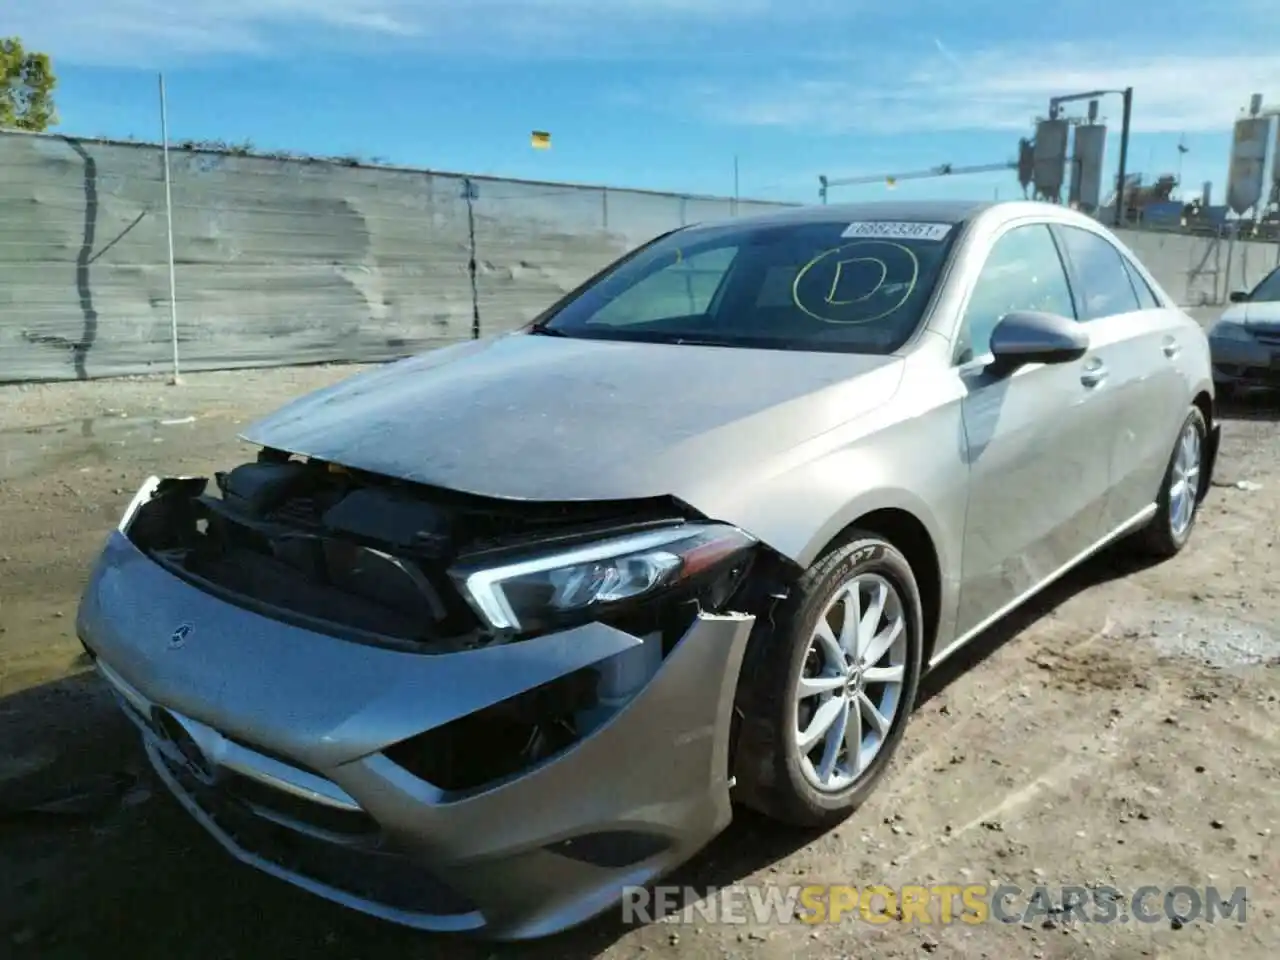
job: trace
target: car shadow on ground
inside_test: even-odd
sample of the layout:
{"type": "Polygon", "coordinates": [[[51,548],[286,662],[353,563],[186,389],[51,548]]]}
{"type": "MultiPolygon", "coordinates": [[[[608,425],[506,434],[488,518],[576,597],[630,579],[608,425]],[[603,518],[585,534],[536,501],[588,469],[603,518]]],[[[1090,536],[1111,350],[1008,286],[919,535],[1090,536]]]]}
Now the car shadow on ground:
{"type": "MultiPolygon", "coordinates": [[[[95,675],[85,672],[0,700],[0,801],[0,943],[11,943],[16,953],[50,960],[108,954],[191,960],[304,957],[313,960],[361,955],[468,960],[501,956],[576,960],[596,957],[631,929],[617,910],[579,929],[534,943],[497,945],[407,931],[335,906],[236,863],[182,811],[151,776],[132,729],[95,675]]],[[[782,828],[748,811],[740,811],[729,829],[665,883],[689,889],[724,888],[771,866],[814,840],[819,833],[782,828]]],[[[1043,616],[1081,590],[1139,570],[1142,564],[1112,549],[1049,588],[954,655],[924,681],[918,703],[928,702],[1043,616]]]]}
{"type": "Polygon", "coordinates": [[[1280,422],[1280,391],[1256,391],[1219,396],[1217,403],[1217,411],[1218,419],[1228,421],[1232,420],[1270,422],[1280,422]]]}

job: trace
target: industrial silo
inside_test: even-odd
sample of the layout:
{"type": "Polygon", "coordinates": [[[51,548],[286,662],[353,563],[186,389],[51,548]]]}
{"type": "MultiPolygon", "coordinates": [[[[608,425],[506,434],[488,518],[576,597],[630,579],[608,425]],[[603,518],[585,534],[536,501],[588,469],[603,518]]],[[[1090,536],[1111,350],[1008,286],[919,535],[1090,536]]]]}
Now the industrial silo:
{"type": "Polygon", "coordinates": [[[1070,201],[1081,209],[1091,212],[1100,206],[1107,130],[1106,125],[1089,123],[1076,126],[1074,133],[1074,144],[1069,195],[1070,201]]]}
{"type": "Polygon", "coordinates": [[[1248,117],[1239,120],[1235,123],[1227,187],[1227,202],[1232,211],[1239,216],[1254,208],[1262,198],[1270,131],[1270,119],[1266,117],[1248,117]]]}
{"type": "Polygon", "coordinates": [[[1057,202],[1061,200],[1061,194],[1065,173],[1069,127],[1066,120],[1049,119],[1040,121],[1037,125],[1033,152],[1034,168],[1034,186],[1039,197],[1057,202]]]}
{"type": "Polygon", "coordinates": [[[1275,147],[1273,153],[1272,183],[1270,201],[1274,205],[1280,205],[1280,123],[1278,122],[1276,130],[1275,147]]]}

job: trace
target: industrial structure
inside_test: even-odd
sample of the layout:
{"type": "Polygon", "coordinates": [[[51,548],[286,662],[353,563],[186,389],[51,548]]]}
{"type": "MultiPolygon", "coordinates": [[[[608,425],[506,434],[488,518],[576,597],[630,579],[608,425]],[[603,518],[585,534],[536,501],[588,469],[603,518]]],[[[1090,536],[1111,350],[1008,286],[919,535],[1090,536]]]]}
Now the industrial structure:
{"type": "Polygon", "coordinates": [[[1180,141],[1178,172],[1148,176],[1128,169],[1133,93],[1132,87],[1121,90],[1101,90],[1057,96],[1049,100],[1047,115],[1035,118],[1033,135],[1020,139],[1016,160],[957,167],[946,162],[924,170],[845,178],[819,177],[819,197],[826,204],[831,188],[884,183],[892,188],[898,181],[1015,170],[1023,196],[1054,203],[1065,203],[1119,226],[1147,224],[1198,233],[1231,233],[1265,239],[1280,239],[1280,106],[1265,107],[1262,94],[1254,94],[1247,110],[1235,123],[1228,173],[1225,204],[1214,206],[1211,182],[1204,182],[1191,198],[1182,188],[1181,158],[1188,148],[1180,141]],[[1114,177],[1107,176],[1107,125],[1099,119],[1099,100],[1112,95],[1122,97],[1123,109],[1114,177]],[[1088,102],[1084,116],[1067,115],[1066,104],[1088,102]]]}

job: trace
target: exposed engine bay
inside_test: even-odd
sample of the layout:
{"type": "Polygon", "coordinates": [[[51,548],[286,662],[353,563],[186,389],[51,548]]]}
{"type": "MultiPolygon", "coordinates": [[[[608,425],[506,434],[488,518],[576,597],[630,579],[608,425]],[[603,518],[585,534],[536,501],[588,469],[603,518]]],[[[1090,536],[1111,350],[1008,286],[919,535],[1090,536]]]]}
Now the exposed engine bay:
{"type": "MultiPolygon", "coordinates": [[[[670,497],[645,501],[552,503],[497,500],[431,488],[264,448],[257,460],[214,475],[212,487],[204,478],[162,480],[126,526],[125,535],[155,562],[206,592],[260,614],[351,641],[439,656],[520,639],[521,630],[496,631],[460,588],[458,569],[573,548],[606,539],[707,523],[696,512],[670,497]]],[[[699,614],[771,603],[749,570],[774,560],[766,549],[752,547],[711,559],[704,570],[673,587],[578,616],[577,624],[597,620],[640,639],[636,647],[400,744],[392,759],[445,790],[466,790],[524,768],[563,749],[610,717],[650,680],[699,614]]],[[[536,631],[574,627],[571,621],[538,624],[536,631]]]]}

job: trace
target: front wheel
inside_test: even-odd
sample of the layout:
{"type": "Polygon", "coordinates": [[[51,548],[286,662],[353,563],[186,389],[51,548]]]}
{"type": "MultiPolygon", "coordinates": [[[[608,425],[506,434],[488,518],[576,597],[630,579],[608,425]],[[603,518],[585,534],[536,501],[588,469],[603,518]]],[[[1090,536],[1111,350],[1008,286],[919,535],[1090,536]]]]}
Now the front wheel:
{"type": "Polygon", "coordinates": [[[880,778],[901,739],[913,705],[922,668],[923,642],[922,608],[917,584],[909,563],[893,545],[875,534],[856,532],[817,561],[804,576],[775,619],[775,629],[753,638],[744,667],[741,734],[738,745],[737,800],[775,819],[802,827],[826,826],[844,819],[866,799],[880,778]]]}
{"type": "Polygon", "coordinates": [[[1157,500],[1157,512],[1150,522],[1136,537],[1137,544],[1142,551],[1159,559],[1169,558],[1180,552],[1190,538],[1198,513],[1203,493],[1203,471],[1205,442],[1209,428],[1203,413],[1194,405],[1186,416],[1174,447],[1157,500]]]}

